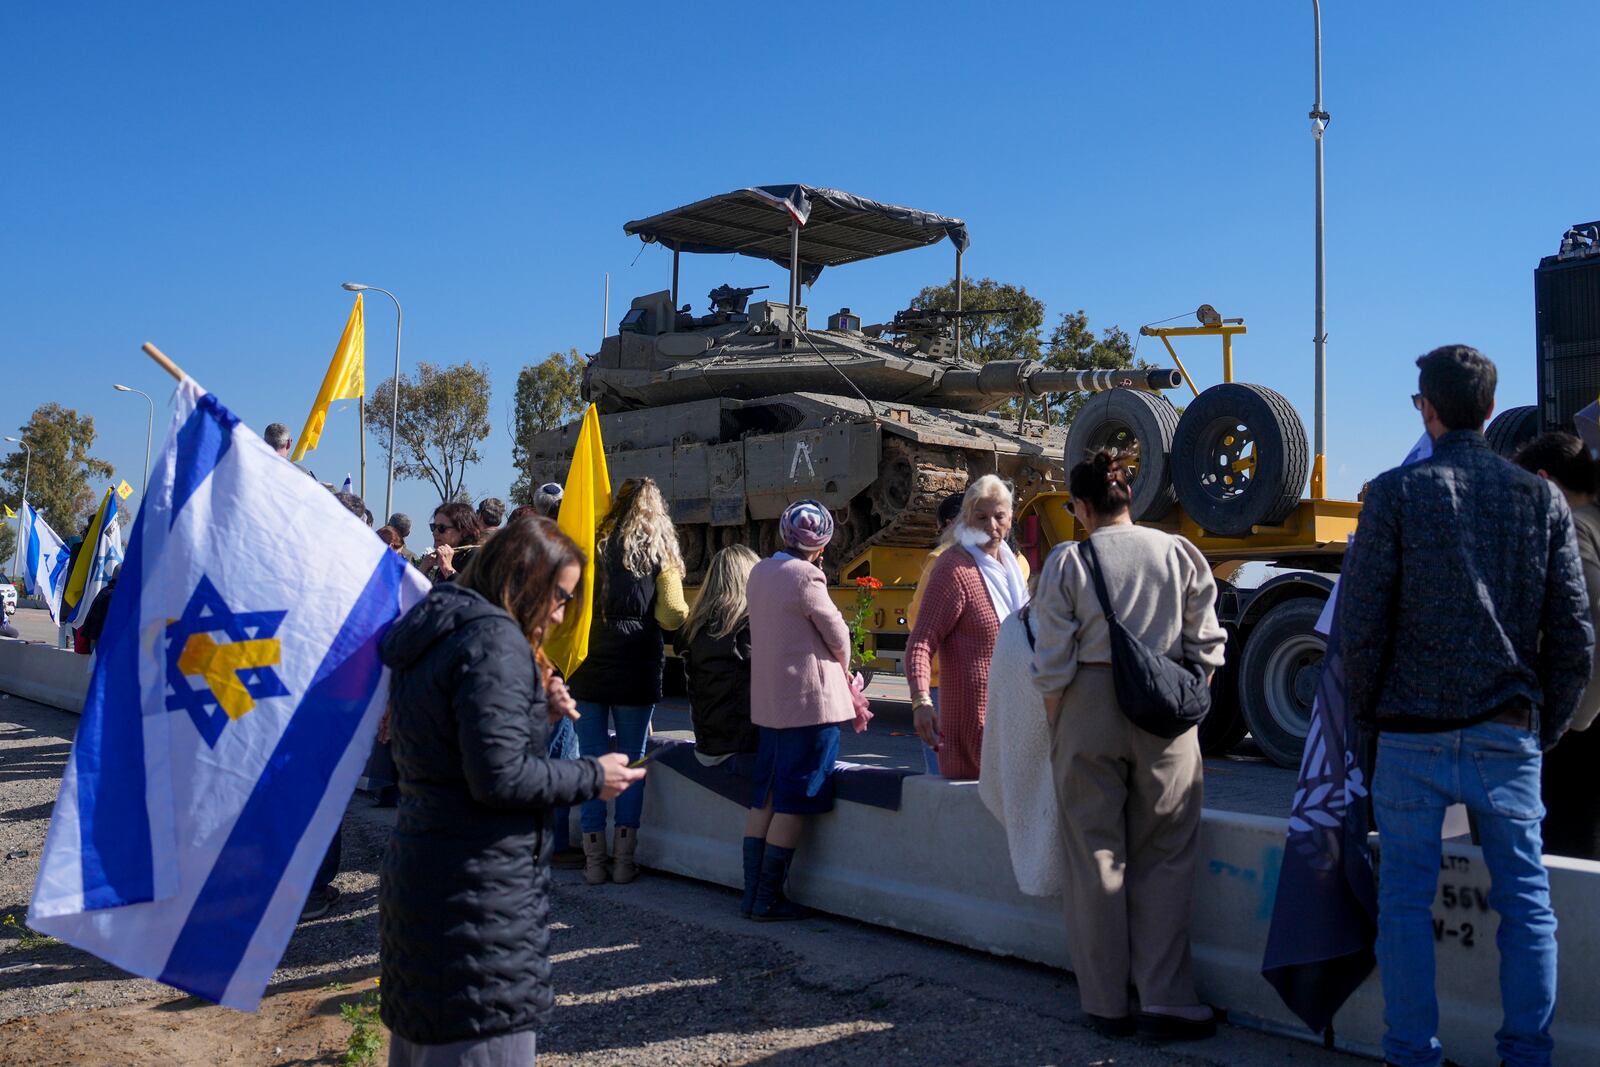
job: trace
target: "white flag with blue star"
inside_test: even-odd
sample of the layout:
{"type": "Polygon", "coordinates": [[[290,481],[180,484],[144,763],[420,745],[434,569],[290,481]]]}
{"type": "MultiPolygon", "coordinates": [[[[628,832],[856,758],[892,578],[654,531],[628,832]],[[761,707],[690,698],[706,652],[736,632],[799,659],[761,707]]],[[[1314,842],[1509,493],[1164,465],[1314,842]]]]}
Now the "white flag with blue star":
{"type": "Polygon", "coordinates": [[[43,600],[52,620],[60,623],[62,597],[67,583],[70,552],[62,540],[30,503],[23,500],[21,514],[23,575],[28,593],[43,600]]]}
{"type": "Polygon", "coordinates": [[[388,688],[377,644],[394,620],[426,593],[426,582],[331,495],[275,452],[187,377],[179,384],[172,426],[132,533],[48,835],[27,923],[123,968],[229,1006],[253,1011],[278,964],[372,743],[388,688]]]}

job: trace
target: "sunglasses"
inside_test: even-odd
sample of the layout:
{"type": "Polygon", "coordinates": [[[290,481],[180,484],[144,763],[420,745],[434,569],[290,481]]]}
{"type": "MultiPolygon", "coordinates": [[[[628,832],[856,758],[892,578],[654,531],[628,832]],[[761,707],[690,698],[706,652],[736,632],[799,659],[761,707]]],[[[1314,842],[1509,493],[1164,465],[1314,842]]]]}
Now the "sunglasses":
{"type": "Polygon", "coordinates": [[[575,590],[570,591],[559,586],[554,589],[554,595],[558,598],[560,603],[564,605],[575,599],[576,594],[575,590]]]}
{"type": "Polygon", "coordinates": [[[1425,398],[1423,394],[1419,392],[1412,395],[1412,402],[1415,409],[1419,411],[1422,409],[1422,405],[1425,398]]]}
{"type": "Polygon", "coordinates": [[[429,528],[431,532],[438,533],[457,530],[453,525],[445,524],[430,523],[429,528]]]}

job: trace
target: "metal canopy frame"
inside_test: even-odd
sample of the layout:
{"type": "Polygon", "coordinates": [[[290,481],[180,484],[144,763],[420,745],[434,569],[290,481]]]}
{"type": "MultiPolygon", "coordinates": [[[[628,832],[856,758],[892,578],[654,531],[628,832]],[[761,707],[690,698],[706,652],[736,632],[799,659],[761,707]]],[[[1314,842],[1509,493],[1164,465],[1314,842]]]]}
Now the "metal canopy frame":
{"type": "Polygon", "coordinates": [[[740,189],[626,224],[623,231],[648,243],[659,243],[673,251],[671,301],[678,307],[680,258],[683,253],[740,254],[771,261],[789,267],[790,334],[795,332],[795,313],[802,284],[813,284],[823,269],[927,246],[949,239],[956,249],[957,311],[962,299],[962,255],[970,240],[964,221],[863,198],[837,190],[801,185],[778,185],[740,189]]]}

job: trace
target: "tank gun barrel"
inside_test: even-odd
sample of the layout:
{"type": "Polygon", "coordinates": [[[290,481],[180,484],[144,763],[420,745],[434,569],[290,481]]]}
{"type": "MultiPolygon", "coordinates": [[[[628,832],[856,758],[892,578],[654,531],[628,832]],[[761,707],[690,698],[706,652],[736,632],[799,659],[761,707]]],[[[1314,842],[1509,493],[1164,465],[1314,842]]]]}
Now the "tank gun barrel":
{"type": "Polygon", "coordinates": [[[1117,388],[1126,388],[1153,391],[1178,388],[1182,381],[1179,372],[1171,369],[1061,370],[1047,369],[1040,363],[1029,360],[996,360],[976,369],[951,369],[943,375],[933,397],[980,396],[1004,397],[1019,396],[1035,398],[1057,393],[1076,392],[1102,392],[1117,388]]]}

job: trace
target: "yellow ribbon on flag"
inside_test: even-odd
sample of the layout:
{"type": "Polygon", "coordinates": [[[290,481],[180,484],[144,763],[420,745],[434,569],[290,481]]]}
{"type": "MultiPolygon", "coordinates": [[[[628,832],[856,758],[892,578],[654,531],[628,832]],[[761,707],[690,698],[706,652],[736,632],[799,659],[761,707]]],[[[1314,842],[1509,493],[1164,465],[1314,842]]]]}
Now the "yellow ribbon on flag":
{"type": "Polygon", "coordinates": [[[117,494],[119,499],[126,500],[134,491],[130,484],[125,480],[122,480],[117,488],[117,494]]]}
{"type": "Polygon", "coordinates": [[[545,653],[566,678],[570,678],[587,656],[594,609],[594,593],[598,580],[595,532],[611,506],[611,487],[596,406],[591,404],[584,413],[563,493],[557,524],[579,547],[589,563],[576,597],[568,605],[563,623],[544,640],[545,653]]]}
{"type": "Polygon", "coordinates": [[[331,403],[343,399],[356,399],[364,397],[364,320],[362,295],[358,293],[335,352],[305,425],[297,440],[291,459],[298,462],[306,452],[317,447],[331,403]]]}

